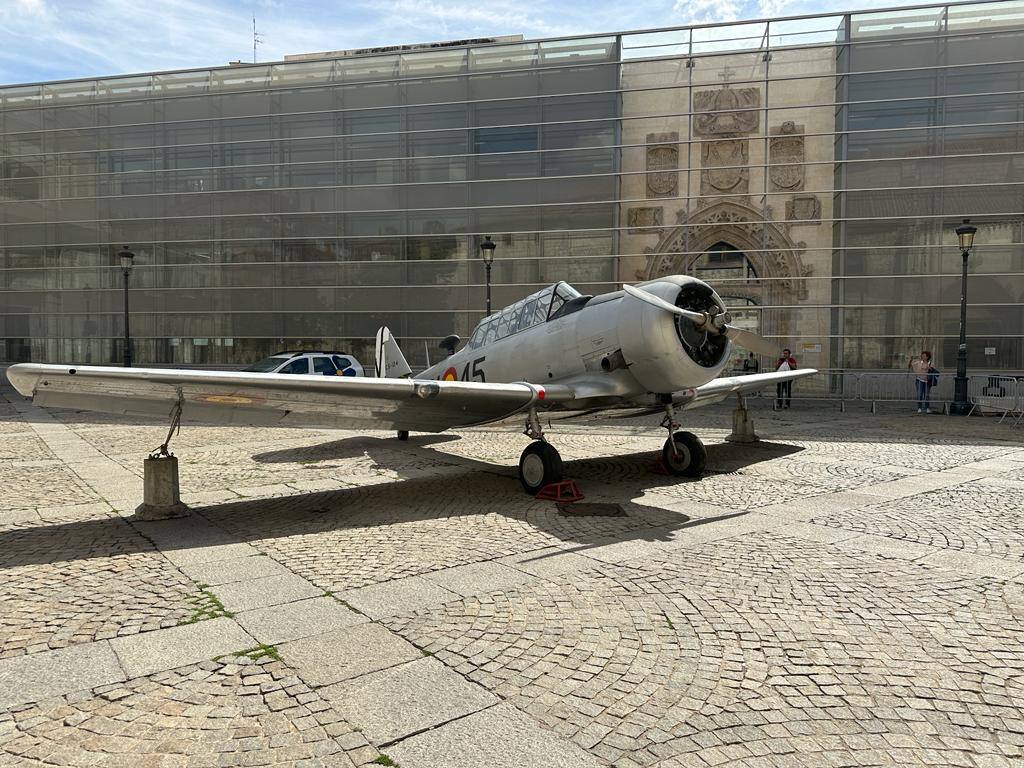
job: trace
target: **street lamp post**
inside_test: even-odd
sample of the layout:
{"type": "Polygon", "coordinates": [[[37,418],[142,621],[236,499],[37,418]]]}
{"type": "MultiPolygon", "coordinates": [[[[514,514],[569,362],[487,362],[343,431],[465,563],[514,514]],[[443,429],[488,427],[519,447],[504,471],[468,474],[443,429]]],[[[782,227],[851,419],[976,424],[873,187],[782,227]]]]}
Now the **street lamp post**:
{"type": "Polygon", "coordinates": [[[950,407],[950,413],[957,415],[967,415],[971,411],[968,394],[966,329],[967,297],[967,275],[968,257],[973,245],[974,238],[977,228],[971,225],[969,219],[964,219],[962,225],[955,229],[962,255],[962,266],[960,312],[959,343],[957,358],[957,372],[954,382],[954,400],[950,407]]]}
{"type": "Polygon", "coordinates": [[[485,264],[486,280],[486,314],[488,317],[491,313],[491,270],[494,257],[494,252],[496,248],[496,244],[492,241],[490,236],[485,236],[484,241],[480,243],[481,255],[485,264]]]}
{"type": "Polygon", "coordinates": [[[123,274],[124,308],[124,346],[123,363],[124,367],[131,367],[132,361],[129,319],[129,278],[133,265],[134,255],[125,245],[122,250],[118,253],[123,274]]]}

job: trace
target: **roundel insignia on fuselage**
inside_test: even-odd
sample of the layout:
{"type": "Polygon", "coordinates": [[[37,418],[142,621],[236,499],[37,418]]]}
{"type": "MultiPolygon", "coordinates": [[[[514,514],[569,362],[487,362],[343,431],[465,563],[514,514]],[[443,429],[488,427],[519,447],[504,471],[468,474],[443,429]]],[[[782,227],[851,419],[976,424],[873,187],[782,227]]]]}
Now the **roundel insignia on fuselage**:
{"type": "Polygon", "coordinates": [[[456,370],[454,367],[450,367],[446,370],[445,370],[441,378],[444,381],[458,381],[458,375],[456,370]]]}

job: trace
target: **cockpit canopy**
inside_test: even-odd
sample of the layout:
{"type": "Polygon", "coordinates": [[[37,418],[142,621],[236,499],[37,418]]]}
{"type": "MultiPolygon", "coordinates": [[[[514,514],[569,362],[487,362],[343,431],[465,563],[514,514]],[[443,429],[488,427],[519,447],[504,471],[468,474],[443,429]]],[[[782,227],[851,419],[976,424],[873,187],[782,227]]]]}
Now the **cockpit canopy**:
{"type": "Polygon", "coordinates": [[[496,341],[553,319],[566,303],[582,296],[579,292],[565,282],[558,282],[527,297],[482,320],[475,329],[467,345],[468,348],[476,348],[496,341]]]}

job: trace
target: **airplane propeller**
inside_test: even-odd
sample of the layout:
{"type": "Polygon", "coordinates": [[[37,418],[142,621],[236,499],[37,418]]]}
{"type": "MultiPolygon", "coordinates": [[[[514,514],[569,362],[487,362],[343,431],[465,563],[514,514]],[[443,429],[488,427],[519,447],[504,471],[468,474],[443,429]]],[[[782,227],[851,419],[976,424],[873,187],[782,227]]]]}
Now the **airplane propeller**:
{"type": "Polygon", "coordinates": [[[777,351],[775,344],[753,332],[730,324],[731,317],[727,311],[714,314],[685,309],[677,306],[651,293],[630,285],[623,285],[624,291],[631,296],[663,310],[687,319],[693,322],[698,330],[714,335],[723,335],[739,345],[758,354],[771,355],[777,351]]]}

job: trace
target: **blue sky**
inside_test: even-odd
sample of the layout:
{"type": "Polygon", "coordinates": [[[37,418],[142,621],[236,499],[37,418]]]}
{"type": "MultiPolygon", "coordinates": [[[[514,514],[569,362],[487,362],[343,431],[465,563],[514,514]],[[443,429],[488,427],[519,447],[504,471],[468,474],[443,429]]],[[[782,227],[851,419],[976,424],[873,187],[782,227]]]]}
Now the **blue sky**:
{"type": "Polygon", "coordinates": [[[582,0],[294,0],[0,0],[0,84],[221,65],[235,59],[252,60],[252,15],[265,42],[257,51],[260,61],[278,60],[286,54],[519,33],[532,38],[878,7],[913,4],[896,0],[582,0]]]}

